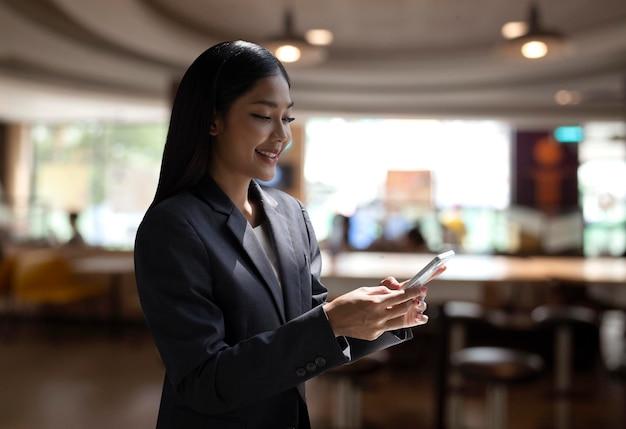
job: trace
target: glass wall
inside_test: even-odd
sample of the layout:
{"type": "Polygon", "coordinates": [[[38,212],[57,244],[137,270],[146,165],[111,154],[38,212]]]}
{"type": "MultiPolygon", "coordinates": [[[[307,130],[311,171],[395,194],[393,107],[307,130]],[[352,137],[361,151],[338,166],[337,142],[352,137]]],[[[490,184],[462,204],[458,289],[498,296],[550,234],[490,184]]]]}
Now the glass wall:
{"type": "MultiPolygon", "coordinates": [[[[507,220],[510,198],[512,140],[514,131],[509,124],[493,121],[360,119],[316,117],[306,121],[303,174],[305,201],[320,241],[329,246],[338,241],[354,249],[390,249],[380,244],[396,243],[417,228],[431,250],[453,245],[469,252],[503,252],[510,248],[510,226],[507,220]],[[336,233],[348,224],[347,237],[336,233]]],[[[64,243],[70,236],[68,213],[79,212],[79,228],[89,244],[113,248],[132,249],[136,229],[154,194],[167,130],[167,124],[81,124],[39,125],[31,128],[33,147],[32,189],[28,223],[30,237],[64,243]]],[[[586,255],[622,255],[626,249],[626,145],[623,140],[624,125],[619,123],[584,125],[584,139],[580,146],[580,168],[578,173],[581,207],[585,221],[584,250],[586,255]]]]}
{"type": "Polygon", "coordinates": [[[509,206],[511,129],[505,124],[491,121],[413,120],[314,118],[307,121],[304,171],[308,209],[320,240],[333,240],[333,226],[338,216],[349,217],[348,247],[364,250],[379,243],[397,240],[417,225],[431,249],[439,248],[445,241],[475,252],[492,251],[500,246],[503,237],[499,213],[509,206]]]}
{"type": "Polygon", "coordinates": [[[578,174],[578,180],[581,198],[581,205],[585,222],[584,249],[586,255],[594,256],[605,255],[616,256],[626,254],[626,127],[619,123],[590,123],[584,127],[584,139],[580,147],[580,166],[578,174]]]}
{"type": "Polygon", "coordinates": [[[167,130],[164,124],[72,124],[68,125],[42,125],[32,128],[32,139],[34,144],[33,187],[30,214],[31,236],[62,243],[70,237],[69,212],[79,212],[78,226],[88,244],[114,248],[131,248],[139,221],[154,196],[158,176],[163,146],[167,130]]]}

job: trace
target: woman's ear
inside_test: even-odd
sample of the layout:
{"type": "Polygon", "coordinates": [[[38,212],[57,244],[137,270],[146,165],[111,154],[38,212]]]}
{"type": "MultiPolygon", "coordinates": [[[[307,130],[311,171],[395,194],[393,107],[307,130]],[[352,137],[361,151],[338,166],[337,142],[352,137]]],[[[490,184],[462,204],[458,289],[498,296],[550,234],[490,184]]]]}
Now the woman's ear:
{"type": "Polygon", "coordinates": [[[220,117],[215,116],[211,125],[210,130],[210,135],[212,136],[216,136],[220,134],[223,129],[223,125],[220,117]]]}

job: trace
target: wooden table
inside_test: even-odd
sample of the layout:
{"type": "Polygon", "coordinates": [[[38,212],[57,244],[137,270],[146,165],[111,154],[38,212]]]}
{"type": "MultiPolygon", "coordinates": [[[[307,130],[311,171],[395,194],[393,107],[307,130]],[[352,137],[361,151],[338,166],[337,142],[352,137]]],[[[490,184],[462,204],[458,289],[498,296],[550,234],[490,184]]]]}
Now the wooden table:
{"type": "Polygon", "coordinates": [[[118,334],[122,319],[122,301],[121,297],[123,278],[126,275],[134,274],[134,258],[132,252],[125,253],[113,252],[104,252],[88,256],[76,258],[71,261],[74,272],[78,274],[99,275],[104,275],[109,277],[109,321],[112,333],[118,334]]]}
{"type": "MultiPolygon", "coordinates": [[[[591,285],[626,286],[626,258],[616,258],[554,257],[547,256],[535,257],[525,257],[490,255],[457,254],[447,265],[447,270],[429,285],[429,300],[442,301],[453,299],[477,301],[489,304],[494,290],[510,287],[533,289],[537,292],[537,287],[549,287],[559,283],[573,283],[581,285],[591,285]]],[[[432,258],[435,254],[386,253],[368,252],[347,252],[333,257],[323,253],[323,267],[322,277],[331,297],[340,295],[361,286],[374,285],[387,276],[393,276],[400,280],[408,279],[432,258]]]]}

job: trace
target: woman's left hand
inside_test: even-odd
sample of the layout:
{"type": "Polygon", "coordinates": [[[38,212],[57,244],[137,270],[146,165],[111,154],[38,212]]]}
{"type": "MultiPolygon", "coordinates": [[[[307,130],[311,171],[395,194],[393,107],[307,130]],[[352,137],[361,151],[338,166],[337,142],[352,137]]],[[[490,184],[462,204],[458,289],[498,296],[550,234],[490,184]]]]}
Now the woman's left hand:
{"type": "MultiPolygon", "coordinates": [[[[424,314],[427,308],[426,298],[427,288],[421,285],[422,292],[418,297],[414,298],[411,304],[411,308],[405,313],[405,324],[409,326],[415,326],[425,324],[428,322],[428,316],[424,314]]],[[[391,290],[398,290],[403,288],[407,281],[400,283],[393,277],[387,277],[380,282],[379,285],[385,286],[391,290]]]]}

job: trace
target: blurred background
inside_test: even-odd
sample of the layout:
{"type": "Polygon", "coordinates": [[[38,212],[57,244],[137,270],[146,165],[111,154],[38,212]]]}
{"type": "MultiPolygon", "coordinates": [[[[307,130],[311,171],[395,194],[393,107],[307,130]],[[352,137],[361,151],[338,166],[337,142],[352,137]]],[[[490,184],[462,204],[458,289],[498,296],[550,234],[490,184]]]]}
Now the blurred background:
{"type": "MultiPolygon", "coordinates": [[[[229,1],[191,0],[0,0],[0,247],[6,267],[0,274],[5,321],[36,321],[53,304],[56,318],[72,315],[83,321],[104,317],[109,327],[132,320],[133,332],[142,321],[133,282],[132,251],[136,229],[155,192],[172,99],[179,79],[192,61],[209,46],[224,40],[244,39],[264,45],[282,59],[291,75],[296,121],[292,124],[293,142],[281,159],[277,176],[269,185],[280,187],[306,203],[327,260],[346,253],[432,253],[453,247],[459,254],[486,256],[609,258],[618,262],[619,285],[624,286],[624,257],[626,250],[626,3],[622,0],[356,0],[307,2],[303,0],[229,1]],[[48,270],[37,268],[38,281],[21,272],[36,261],[48,263],[59,255],[67,277],[56,282],[83,282],[62,298],[37,289],[51,278],[48,270]],[[13,294],[23,277],[34,283],[26,294],[13,294]],[[85,309],[84,300],[96,300],[85,309]]],[[[596,290],[599,300],[626,308],[623,287],[596,290]]],[[[21,323],[19,329],[7,322],[2,325],[9,338],[33,325],[21,323]]],[[[12,360],[21,361],[21,353],[46,354],[13,349],[12,360]]],[[[34,423],[6,427],[45,427],[34,423]]]]}
{"type": "Polygon", "coordinates": [[[445,216],[460,216],[465,224],[464,247],[473,252],[518,251],[522,234],[532,240],[536,225],[565,221],[576,236],[571,243],[533,243],[527,251],[560,252],[570,247],[589,255],[622,254],[626,248],[625,160],[626,4],[619,0],[518,2],[497,0],[432,2],[426,1],[357,1],[308,3],[303,1],[247,2],[141,0],[108,2],[56,0],[3,0],[0,4],[0,86],[2,225],[14,239],[67,239],[70,233],[65,212],[80,211],[80,227],[88,244],[130,249],[137,224],[154,193],[173,91],[185,68],[208,46],[226,39],[246,39],[274,48],[285,41],[302,48],[302,58],[289,64],[297,115],[292,152],[283,158],[281,186],[307,202],[321,241],[329,236],[335,214],[353,217],[350,245],[363,250],[377,238],[394,239],[419,222],[430,247],[438,247],[444,238],[440,223],[445,216]],[[547,53],[542,58],[525,58],[519,49],[523,38],[544,40],[547,53]],[[326,30],[326,46],[312,45],[305,40],[310,30],[326,30]],[[502,34],[514,24],[521,25],[514,40],[502,34]]]}

